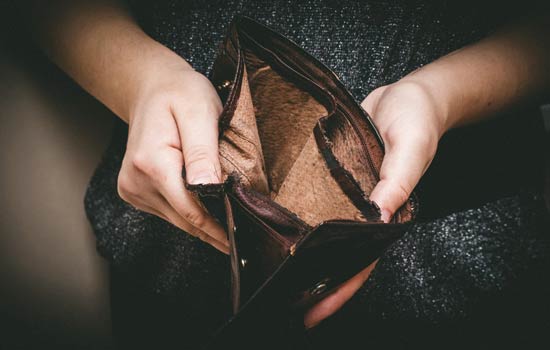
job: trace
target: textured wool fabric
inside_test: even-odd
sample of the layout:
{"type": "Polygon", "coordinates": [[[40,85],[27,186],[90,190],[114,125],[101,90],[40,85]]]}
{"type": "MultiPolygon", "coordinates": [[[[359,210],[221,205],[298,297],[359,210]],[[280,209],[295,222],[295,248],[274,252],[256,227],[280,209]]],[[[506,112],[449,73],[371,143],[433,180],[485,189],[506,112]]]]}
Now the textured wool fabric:
{"type": "Polygon", "coordinates": [[[548,273],[549,266],[550,228],[541,196],[523,194],[492,202],[480,207],[452,214],[434,221],[414,225],[407,234],[387,251],[365,284],[337,315],[311,332],[310,337],[314,343],[325,346],[347,339],[352,342],[362,338],[366,345],[384,345],[392,348],[415,344],[468,348],[510,348],[513,344],[528,347],[539,344],[550,325],[548,295],[550,288],[548,273]]]}
{"type": "MultiPolygon", "coordinates": [[[[530,105],[488,122],[449,132],[441,141],[435,160],[417,188],[421,205],[419,222],[382,257],[372,276],[351,301],[334,317],[310,332],[310,339],[319,349],[343,334],[348,338],[361,335],[365,345],[396,344],[422,344],[426,329],[411,328],[410,323],[434,325],[453,323],[483,325],[507,321],[506,325],[531,324],[538,320],[522,304],[548,311],[542,292],[548,290],[549,230],[544,221],[545,213],[535,185],[541,176],[538,155],[543,130],[530,105]],[[534,191],[525,191],[526,187],[535,187],[534,191]]],[[[510,16],[478,5],[458,6],[442,1],[188,1],[175,0],[133,4],[135,15],[150,35],[188,60],[198,71],[209,74],[220,42],[233,15],[239,12],[252,17],[289,37],[335,71],[359,102],[376,87],[394,82],[411,71],[490,33],[510,16]]],[[[118,123],[113,140],[91,182],[86,197],[86,209],[97,236],[99,252],[110,261],[114,272],[114,293],[113,316],[115,331],[143,346],[148,340],[157,345],[173,342],[191,349],[230,315],[228,258],[205,244],[160,219],[132,208],[117,196],[116,183],[125,148],[127,127],[118,123]]]]}

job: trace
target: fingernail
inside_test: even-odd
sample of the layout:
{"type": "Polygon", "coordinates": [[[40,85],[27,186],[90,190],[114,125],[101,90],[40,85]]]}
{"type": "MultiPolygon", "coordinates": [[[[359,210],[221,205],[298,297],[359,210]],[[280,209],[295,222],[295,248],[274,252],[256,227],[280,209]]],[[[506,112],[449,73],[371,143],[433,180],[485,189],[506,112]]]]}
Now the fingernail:
{"type": "Polygon", "coordinates": [[[385,223],[389,223],[390,219],[391,219],[391,215],[390,211],[386,209],[382,209],[381,212],[381,220],[385,223]]]}
{"type": "Polygon", "coordinates": [[[190,180],[190,184],[205,184],[212,183],[214,182],[213,177],[211,174],[207,173],[203,173],[197,175],[193,178],[190,180]]]}
{"type": "Polygon", "coordinates": [[[304,324],[305,329],[308,330],[309,330],[317,326],[320,322],[318,322],[314,323],[304,324]]]}

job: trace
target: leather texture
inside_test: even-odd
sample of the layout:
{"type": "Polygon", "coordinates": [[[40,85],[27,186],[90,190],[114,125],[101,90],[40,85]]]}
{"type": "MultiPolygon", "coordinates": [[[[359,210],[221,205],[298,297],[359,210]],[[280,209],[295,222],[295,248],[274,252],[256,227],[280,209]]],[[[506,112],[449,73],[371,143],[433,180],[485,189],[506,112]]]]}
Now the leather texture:
{"type": "Polygon", "coordinates": [[[290,40],[247,17],[237,15],[231,23],[226,37],[221,46],[210,78],[224,104],[219,126],[219,150],[224,179],[222,184],[186,185],[189,190],[196,194],[206,209],[220,221],[228,233],[231,249],[231,268],[234,317],[217,334],[210,346],[217,349],[216,344],[243,346],[243,337],[253,346],[250,334],[245,331],[247,322],[267,322],[264,329],[273,329],[280,323],[293,317],[299,319],[303,310],[327,295],[337,286],[373,262],[396,240],[403,234],[408,224],[414,219],[417,208],[414,198],[409,199],[395,215],[391,223],[382,223],[378,206],[368,198],[379,179],[379,171],[384,153],[382,140],[371,119],[346,89],[333,72],[290,40]]]}

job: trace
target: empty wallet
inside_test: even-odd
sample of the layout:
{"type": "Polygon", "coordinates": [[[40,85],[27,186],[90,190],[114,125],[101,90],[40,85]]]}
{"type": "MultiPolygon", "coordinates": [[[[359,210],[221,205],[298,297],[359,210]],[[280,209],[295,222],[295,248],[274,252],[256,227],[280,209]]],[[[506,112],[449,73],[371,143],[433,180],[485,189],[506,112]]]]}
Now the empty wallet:
{"type": "Polygon", "coordinates": [[[217,89],[224,106],[219,122],[219,153],[224,182],[219,184],[185,185],[199,201],[225,228],[230,242],[232,297],[234,317],[218,331],[210,347],[242,345],[243,338],[252,339],[250,328],[253,324],[269,323],[272,329],[292,315],[303,315],[304,310],[330,293],[336,287],[376,260],[404,231],[415,216],[417,206],[413,196],[397,211],[390,223],[382,223],[379,207],[368,198],[379,179],[379,171],[384,154],[383,142],[371,119],[332,71],[292,41],[250,18],[239,15],[232,20],[209,77],[217,89]]]}

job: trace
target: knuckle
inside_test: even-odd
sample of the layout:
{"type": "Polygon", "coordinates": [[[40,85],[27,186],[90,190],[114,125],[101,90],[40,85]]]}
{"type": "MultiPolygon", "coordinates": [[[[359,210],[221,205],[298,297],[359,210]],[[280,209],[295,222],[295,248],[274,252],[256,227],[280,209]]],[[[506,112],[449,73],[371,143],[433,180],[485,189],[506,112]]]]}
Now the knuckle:
{"type": "Polygon", "coordinates": [[[431,136],[433,134],[429,132],[418,132],[411,135],[411,142],[414,143],[419,151],[427,156],[431,159],[435,155],[437,148],[437,139],[431,136]]]}
{"type": "Polygon", "coordinates": [[[188,168],[198,166],[201,164],[207,164],[212,158],[212,147],[208,145],[194,145],[196,146],[188,147],[185,151],[184,157],[185,159],[185,166],[188,168]]]}
{"type": "Polygon", "coordinates": [[[223,106],[216,92],[209,81],[209,85],[208,89],[203,88],[202,92],[212,88],[212,93],[204,95],[198,96],[195,98],[190,99],[189,97],[185,99],[177,98],[172,99],[172,106],[176,113],[182,117],[184,122],[193,123],[198,121],[202,122],[210,122],[215,126],[217,125],[217,121],[223,109],[223,106]]]}
{"type": "Polygon", "coordinates": [[[378,114],[372,112],[380,98],[388,88],[391,88],[391,86],[387,86],[382,86],[377,88],[368,94],[366,98],[362,101],[361,105],[367,112],[372,113],[371,118],[376,121],[378,116],[378,114]]]}
{"type": "Polygon", "coordinates": [[[186,211],[183,215],[186,221],[196,229],[200,232],[200,228],[202,228],[206,222],[206,216],[202,213],[198,211],[186,211]]]}
{"type": "Polygon", "coordinates": [[[206,234],[201,230],[196,227],[192,226],[185,230],[185,231],[192,236],[193,236],[201,240],[202,241],[206,241],[206,234]]]}
{"type": "Polygon", "coordinates": [[[170,86],[165,86],[156,91],[151,95],[149,97],[147,101],[149,106],[152,110],[156,110],[167,107],[173,99],[177,97],[177,88],[170,86]]]}
{"type": "Polygon", "coordinates": [[[154,174],[156,169],[155,164],[152,157],[149,153],[143,151],[139,151],[134,154],[131,158],[131,163],[133,168],[140,172],[145,174],[150,175],[154,174]]]}
{"type": "Polygon", "coordinates": [[[183,116],[188,119],[197,119],[212,118],[213,121],[217,119],[220,111],[219,109],[219,105],[213,101],[209,99],[201,99],[203,100],[198,100],[191,103],[182,101],[180,105],[176,106],[181,110],[183,116]]]}
{"type": "Polygon", "coordinates": [[[399,181],[390,179],[383,180],[384,184],[383,185],[386,189],[387,197],[385,198],[392,199],[388,201],[391,210],[394,211],[401,205],[407,201],[412,191],[409,186],[404,184],[399,181]]]}
{"type": "Polygon", "coordinates": [[[200,239],[201,241],[206,242],[207,242],[207,236],[204,232],[200,231],[199,231],[196,237],[200,239]]]}
{"type": "Polygon", "coordinates": [[[211,118],[212,122],[216,122],[223,108],[220,101],[219,100],[216,93],[216,95],[212,95],[217,98],[214,100],[209,100],[202,106],[203,110],[204,116],[209,117],[211,118]]]}
{"type": "Polygon", "coordinates": [[[401,184],[398,184],[397,187],[397,195],[399,199],[399,202],[402,203],[406,202],[410,195],[411,191],[406,187],[401,184]]]}
{"type": "Polygon", "coordinates": [[[407,129],[396,127],[390,127],[382,132],[383,139],[391,145],[396,147],[407,148],[423,154],[431,155],[435,153],[437,146],[437,138],[432,131],[424,128],[407,128],[407,129]]]}
{"type": "Polygon", "coordinates": [[[131,179],[125,171],[121,171],[118,176],[117,181],[117,192],[120,198],[127,202],[130,202],[132,197],[136,195],[135,187],[131,179]]]}
{"type": "Polygon", "coordinates": [[[140,211],[155,215],[154,211],[149,208],[146,206],[142,204],[135,202],[137,203],[132,203],[132,206],[136,209],[140,211]]]}
{"type": "Polygon", "coordinates": [[[400,204],[404,203],[404,202],[409,198],[411,191],[408,186],[396,181],[395,181],[390,185],[393,189],[393,194],[400,204]]]}
{"type": "Polygon", "coordinates": [[[396,130],[393,128],[385,128],[379,130],[381,136],[385,143],[390,144],[388,145],[394,144],[396,140],[400,140],[400,138],[398,134],[398,130],[396,130]]]}
{"type": "Polygon", "coordinates": [[[205,160],[209,159],[209,157],[211,153],[211,147],[208,145],[193,145],[195,146],[188,147],[186,150],[186,155],[189,159],[191,161],[196,161],[205,160]]]}

